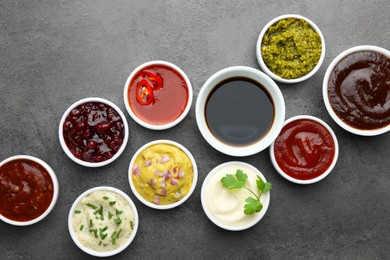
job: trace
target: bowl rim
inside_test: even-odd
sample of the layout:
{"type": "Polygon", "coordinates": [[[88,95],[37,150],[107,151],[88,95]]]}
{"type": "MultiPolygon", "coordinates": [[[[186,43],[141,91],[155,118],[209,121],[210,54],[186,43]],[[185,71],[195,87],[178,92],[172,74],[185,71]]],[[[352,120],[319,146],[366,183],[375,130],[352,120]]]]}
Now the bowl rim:
{"type": "Polygon", "coordinates": [[[107,257],[115,255],[121,252],[127,248],[131,243],[134,239],[138,230],[139,221],[139,217],[137,209],[135,205],[131,199],[127,194],[120,190],[116,188],[109,186],[100,186],[92,188],[85,191],[77,197],[77,198],[73,203],[69,211],[68,218],[68,230],[71,237],[74,243],[83,251],[88,254],[98,257],[107,257]],[[76,236],[75,232],[73,230],[73,226],[72,221],[73,217],[73,213],[80,200],[86,196],[95,191],[110,191],[118,194],[122,196],[130,205],[132,209],[134,217],[134,222],[135,222],[133,230],[127,241],[121,246],[111,251],[101,252],[93,250],[81,244],[76,236]]]}
{"type": "Polygon", "coordinates": [[[361,45],[352,47],[345,50],[335,57],[328,67],[324,76],[323,83],[323,100],[327,111],[332,118],[340,127],[349,132],[357,135],[364,136],[374,136],[386,133],[390,130],[390,124],[384,127],[375,129],[361,129],[355,128],[342,121],[337,115],[332,108],[329,100],[328,91],[328,85],[330,76],[332,72],[339,62],[351,54],[358,52],[365,51],[370,51],[377,52],[389,58],[390,60],[390,51],[381,47],[376,46],[372,45],[361,45]]]}
{"type": "Polygon", "coordinates": [[[234,227],[220,223],[211,213],[208,209],[205,200],[205,190],[208,182],[215,173],[221,169],[227,166],[232,165],[241,165],[249,168],[252,170],[265,182],[267,181],[263,174],[261,173],[259,169],[248,163],[240,161],[229,161],[218,165],[213,168],[207,175],[203,182],[201,189],[201,201],[202,207],[206,215],[209,219],[213,223],[223,229],[230,231],[240,231],[248,229],[255,225],[263,218],[267,211],[270,203],[271,191],[268,191],[263,206],[262,210],[258,213],[256,218],[251,222],[245,225],[241,226],[234,227]]]}
{"type": "Polygon", "coordinates": [[[269,152],[270,150],[270,155],[271,161],[276,171],[283,177],[289,181],[298,184],[304,184],[302,185],[312,184],[318,182],[323,179],[330,174],[330,173],[334,168],[337,162],[339,154],[339,146],[337,138],[333,130],[327,123],[320,119],[316,117],[309,115],[298,115],[290,118],[286,120],[283,127],[291,122],[303,119],[306,119],[314,121],[322,125],[328,130],[332,137],[334,141],[335,147],[335,153],[331,164],[327,170],[319,176],[315,178],[307,180],[302,180],[294,178],[285,173],[279,166],[276,160],[274,152],[274,142],[270,147],[269,152]]]}
{"type": "Polygon", "coordinates": [[[58,131],[59,141],[63,150],[68,157],[72,160],[80,165],[88,167],[101,167],[109,164],[116,160],[123,152],[127,145],[129,137],[129,128],[127,120],[125,116],[119,107],[112,102],[106,99],[97,97],[87,97],[89,98],[84,98],[77,101],[70,105],[63,114],[60,121],[58,131]],[[124,138],[120,148],[119,149],[112,158],[101,162],[87,162],[77,158],[72,154],[70,150],[67,146],[64,139],[63,132],[63,125],[65,121],[67,116],[71,111],[73,109],[80,105],[89,102],[98,102],[103,103],[109,106],[115,110],[119,115],[123,121],[124,129],[124,138]]]}
{"type": "Polygon", "coordinates": [[[231,66],[218,71],[208,78],[200,90],[197,98],[195,111],[197,126],[205,140],[214,148],[220,152],[232,156],[240,157],[249,156],[261,152],[269,146],[275,140],[282,128],[285,117],[285,104],[283,95],[277,84],[267,75],[259,70],[250,67],[242,66],[231,66]],[[249,78],[258,82],[265,88],[272,99],[275,113],[272,125],[268,133],[255,143],[247,146],[232,146],[224,143],[215,137],[211,132],[207,125],[205,117],[204,110],[207,100],[207,98],[217,84],[225,79],[237,76],[241,76],[249,78]]]}
{"type": "Polygon", "coordinates": [[[311,20],[301,15],[295,14],[286,14],[277,17],[268,22],[263,28],[259,35],[256,45],[256,54],[258,62],[262,70],[273,79],[279,82],[287,84],[293,84],[301,82],[306,80],[313,76],[320,68],[323,62],[325,57],[326,49],[325,39],[323,34],[317,25],[311,20]],[[291,18],[304,19],[319,35],[321,39],[322,48],[320,58],[317,64],[310,72],[306,74],[301,77],[292,79],[285,79],[277,75],[270,70],[265,63],[262,57],[261,46],[264,35],[270,26],[281,20],[287,18],[291,18]]]}
{"type": "Polygon", "coordinates": [[[198,171],[196,162],[193,156],[187,148],[180,144],[174,141],[170,140],[165,140],[161,139],[159,140],[155,140],[147,143],[140,147],[133,156],[130,162],[128,169],[128,178],[131,190],[136,197],[141,202],[145,205],[151,208],[161,210],[165,210],[174,208],[184,203],[191,196],[195,189],[197,184],[198,178],[198,171]],[[167,144],[175,146],[184,152],[189,158],[192,164],[193,168],[193,178],[190,190],[183,198],[176,202],[171,204],[161,205],[157,205],[148,201],[141,196],[136,189],[133,183],[132,178],[132,168],[136,159],[141,152],[147,148],[156,144],[167,144]]]}
{"type": "Polygon", "coordinates": [[[0,162],[0,168],[6,163],[7,163],[14,160],[23,159],[34,161],[36,163],[40,164],[49,174],[52,180],[53,184],[53,196],[48,208],[39,216],[37,218],[27,221],[17,221],[7,218],[1,214],[0,215],[0,219],[5,222],[12,225],[19,226],[26,226],[34,224],[44,219],[53,209],[58,199],[59,191],[59,185],[57,177],[55,173],[51,167],[44,161],[36,157],[28,155],[16,155],[9,157],[0,162]]]}
{"type": "Polygon", "coordinates": [[[135,122],[144,127],[153,130],[165,130],[173,127],[178,124],[186,117],[190,110],[192,104],[193,98],[193,90],[192,85],[188,77],[183,70],[173,63],[161,60],[153,60],[144,63],[135,68],[128,77],[124,86],[123,95],[123,99],[126,109],[128,113],[135,122]],[[137,116],[133,111],[130,105],[130,101],[128,99],[128,94],[130,86],[131,81],[137,73],[146,67],[153,65],[163,65],[171,68],[179,73],[184,79],[186,83],[188,91],[188,98],[186,106],[184,110],[180,115],[180,116],[173,121],[166,124],[158,125],[151,124],[144,121],[137,116]]]}

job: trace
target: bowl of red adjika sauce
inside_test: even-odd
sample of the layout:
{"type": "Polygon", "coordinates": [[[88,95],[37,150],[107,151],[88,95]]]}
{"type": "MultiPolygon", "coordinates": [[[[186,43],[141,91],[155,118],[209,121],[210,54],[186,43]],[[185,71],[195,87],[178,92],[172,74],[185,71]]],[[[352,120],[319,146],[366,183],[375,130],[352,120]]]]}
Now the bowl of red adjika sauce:
{"type": "Polygon", "coordinates": [[[390,131],[390,51],[379,47],[366,45],[354,47],[347,50],[338,55],[329,66],[326,72],[323,83],[323,96],[325,105],[329,113],[336,123],[346,130],[357,135],[368,136],[374,136],[390,131]]]}
{"type": "Polygon", "coordinates": [[[51,167],[43,161],[35,157],[24,155],[17,155],[3,160],[0,164],[0,219],[9,224],[20,226],[24,226],[34,224],[46,217],[50,213],[57,201],[59,188],[57,177],[51,167]]]}
{"type": "Polygon", "coordinates": [[[281,176],[292,182],[299,184],[311,184],[319,181],[326,177],[333,169],[337,161],[339,151],[337,139],[332,129],[323,121],[315,117],[306,115],[299,115],[286,120],[284,125],[279,135],[270,148],[270,154],[271,160],[275,168],[281,176]]]}
{"type": "Polygon", "coordinates": [[[68,157],[78,164],[89,167],[98,167],[106,165],[112,162],[118,158],[124,150],[128,140],[129,134],[127,121],[122,111],[113,103],[105,99],[92,97],[80,100],[76,102],[67,109],[61,119],[59,127],[59,138],[61,146],[68,157]]]}
{"type": "Polygon", "coordinates": [[[162,130],[170,128],[182,121],[188,113],[192,104],[193,92],[191,84],[188,77],[179,67],[171,63],[164,61],[151,61],[143,64],[138,67],[131,73],[126,82],[124,89],[124,102],[127,110],[131,117],[139,124],[147,128],[155,130],[162,130]]]}
{"type": "Polygon", "coordinates": [[[217,150],[228,155],[237,156],[247,156],[252,155],[261,151],[268,147],[275,139],[282,128],[285,116],[285,103],[280,89],[272,79],[261,71],[249,67],[241,66],[226,68],[212,75],[204,84],[199,93],[196,105],[196,118],[198,127],[205,140],[213,147],[217,150]]]}

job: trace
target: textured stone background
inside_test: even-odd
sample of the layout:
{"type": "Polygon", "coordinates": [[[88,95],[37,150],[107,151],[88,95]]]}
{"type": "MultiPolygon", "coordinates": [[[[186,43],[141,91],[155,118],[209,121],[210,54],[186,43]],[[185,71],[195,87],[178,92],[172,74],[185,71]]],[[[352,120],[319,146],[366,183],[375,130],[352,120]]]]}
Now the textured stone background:
{"type": "Polygon", "coordinates": [[[51,165],[58,177],[60,185],[59,200],[51,214],[40,223],[27,227],[16,227],[0,222],[0,259],[81,259],[90,257],[78,249],[69,236],[67,225],[67,216],[72,203],[84,191],[95,186],[110,185],[129,193],[138,208],[140,219],[138,234],[129,248],[115,257],[119,259],[307,259],[386,259],[390,253],[390,162],[389,158],[390,134],[368,138],[353,135],[339,128],[328,114],[322,100],[322,81],[326,69],[335,56],[349,47],[364,44],[371,44],[390,49],[390,4],[388,0],[357,1],[321,0],[271,1],[253,0],[231,1],[170,0],[158,1],[113,0],[57,1],[31,0],[0,0],[0,161],[14,154],[27,154],[39,157],[51,165]],[[197,128],[194,113],[196,97],[203,83],[215,72],[228,66],[243,65],[259,68],[255,55],[255,43],[262,27],[272,18],[287,13],[297,13],[312,19],[320,28],[325,36],[327,51],[325,60],[319,72],[311,79],[295,85],[279,85],[286,100],[287,118],[299,114],[308,114],[323,118],[334,130],[340,143],[340,157],[335,169],[326,179],[314,185],[300,186],[287,182],[273,169],[267,151],[248,157],[239,159],[258,167],[274,187],[268,212],[259,224],[249,230],[235,233],[222,230],[209,221],[201,208],[200,187],[207,173],[216,165],[236,158],[219,153],[206,143],[197,128]],[[144,129],[128,117],[131,132],[128,146],[119,159],[110,165],[99,169],[91,169],[79,166],[66,157],[59,144],[57,134],[60,117],[69,105],[82,98],[96,96],[112,100],[125,112],[122,95],[124,83],[132,70],[142,63],[154,59],[166,60],[175,63],[187,73],[194,87],[194,101],[190,113],[182,123],[172,129],[159,132],[144,129]],[[180,142],[192,152],[198,164],[199,181],[193,196],[181,207],[167,211],[152,210],[139,202],[131,192],[127,179],[127,168],[132,155],[142,145],[154,139],[170,139],[180,142]]]}

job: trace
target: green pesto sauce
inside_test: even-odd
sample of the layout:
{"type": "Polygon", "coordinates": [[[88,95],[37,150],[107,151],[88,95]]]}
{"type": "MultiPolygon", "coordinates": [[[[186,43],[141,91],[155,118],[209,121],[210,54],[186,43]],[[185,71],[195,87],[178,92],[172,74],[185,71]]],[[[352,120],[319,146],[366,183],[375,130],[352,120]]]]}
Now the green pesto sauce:
{"type": "Polygon", "coordinates": [[[269,27],[263,38],[261,49],[263,59],[268,68],[274,73],[284,79],[292,79],[299,78],[307,74],[317,65],[320,58],[322,49],[321,38],[320,36],[305,20],[296,18],[287,18],[279,21],[269,27]]]}

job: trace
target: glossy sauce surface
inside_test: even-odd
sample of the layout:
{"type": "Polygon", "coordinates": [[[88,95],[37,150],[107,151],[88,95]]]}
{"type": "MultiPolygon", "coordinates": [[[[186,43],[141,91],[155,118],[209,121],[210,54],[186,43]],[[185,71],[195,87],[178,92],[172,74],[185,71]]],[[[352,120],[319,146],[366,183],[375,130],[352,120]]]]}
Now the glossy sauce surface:
{"type": "Polygon", "coordinates": [[[376,129],[384,127],[390,124],[390,58],[376,52],[370,51],[360,51],[349,55],[339,62],[331,73],[328,85],[328,94],[330,103],[333,110],[341,120],[350,126],[359,129],[376,129]]]}
{"type": "Polygon", "coordinates": [[[240,77],[233,77],[225,80],[218,84],[210,94],[206,102],[205,111],[205,117],[208,126],[213,135],[223,143],[234,146],[245,146],[250,145],[258,141],[267,134],[271,127],[274,119],[274,107],[272,99],[269,94],[261,84],[248,78],[240,77]]]}
{"type": "Polygon", "coordinates": [[[67,116],[63,126],[63,135],[65,142],[72,153],[78,159],[88,162],[100,162],[105,161],[111,158],[117,153],[123,142],[124,136],[124,126],[123,121],[117,112],[111,106],[98,102],[87,102],[89,103],[82,104],[73,109],[67,116]]]}
{"type": "Polygon", "coordinates": [[[0,167],[0,214],[9,219],[16,221],[29,221],[38,217],[44,213],[51,203],[54,194],[53,183],[51,177],[44,167],[33,161],[25,159],[17,159],[8,162],[0,167]]]}
{"type": "Polygon", "coordinates": [[[154,64],[146,67],[136,74],[130,84],[128,96],[129,104],[135,115],[143,121],[153,125],[162,125],[170,123],[177,119],[184,111],[186,107],[189,98],[188,87],[184,79],[179,72],[167,66],[154,64]]]}
{"type": "Polygon", "coordinates": [[[296,179],[303,180],[313,179],[321,175],[329,168],[333,161],[335,156],[335,142],[330,132],[321,124],[313,120],[305,119],[299,119],[291,122],[284,126],[281,132],[275,141],[274,146],[274,153],[277,164],[286,174],[296,179]]]}

